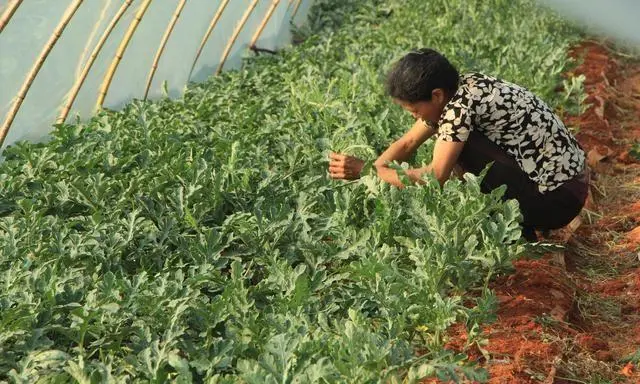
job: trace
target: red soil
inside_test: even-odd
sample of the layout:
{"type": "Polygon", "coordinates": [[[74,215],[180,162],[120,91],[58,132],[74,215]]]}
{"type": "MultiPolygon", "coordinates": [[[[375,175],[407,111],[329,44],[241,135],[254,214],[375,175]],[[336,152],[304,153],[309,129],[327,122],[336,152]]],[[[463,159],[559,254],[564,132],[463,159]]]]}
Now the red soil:
{"type": "MultiPolygon", "coordinates": [[[[640,252],[640,194],[634,192],[640,191],[640,163],[628,153],[633,144],[640,142],[640,64],[625,62],[608,53],[603,47],[593,44],[587,44],[575,50],[576,55],[586,54],[585,65],[577,68],[594,81],[586,87],[591,100],[598,101],[584,115],[584,120],[579,120],[580,132],[577,137],[587,151],[592,151],[595,145],[607,145],[613,152],[608,158],[592,165],[609,194],[597,198],[597,209],[604,217],[591,224],[585,224],[575,233],[574,242],[588,243],[608,263],[615,268],[615,273],[593,279],[587,276],[578,268],[570,269],[572,277],[582,291],[589,295],[613,304],[617,316],[610,318],[597,318],[593,320],[577,318],[575,323],[586,335],[604,338],[612,359],[616,362],[640,350],[640,252]]],[[[640,383],[640,374],[635,364],[615,364],[629,383],[640,383]]],[[[569,267],[583,264],[585,257],[569,250],[566,263],[569,267]]]]}
{"type": "MultiPolygon", "coordinates": [[[[467,350],[470,360],[478,361],[489,371],[490,383],[520,384],[539,383],[547,379],[553,380],[557,368],[553,362],[561,353],[561,346],[545,340],[543,324],[546,319],[564,321],[571,309],[575,290],[564,268],[554,265],[553,257],[550,255],[542,260],[521,260],[514,262],[516,272],[498,279],[491,285],[499,300],[498,321],[483,327],[484,337],[488,338],[488,343],[482,347],[492,358],[487,362],[477,345],[467,350]]],[[[461,352],[464,348],[468,337],[464,325],[457,325],[450,330],[451,340],[446,347],[461,352]]],[[[566,332],[576,333],[570,329],[566,332]]]]}

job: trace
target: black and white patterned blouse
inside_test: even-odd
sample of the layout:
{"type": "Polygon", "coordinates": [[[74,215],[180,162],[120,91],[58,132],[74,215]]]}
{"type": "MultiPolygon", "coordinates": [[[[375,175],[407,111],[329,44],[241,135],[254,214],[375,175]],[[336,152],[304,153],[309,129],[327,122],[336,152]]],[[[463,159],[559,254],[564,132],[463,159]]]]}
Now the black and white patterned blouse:
{"type": "Polygon", "coordinates": [[[459,89],[445,107],[438,123],[437,138],[447,141],[466,141],[471,130],[476,130],[512,155],[525,173],[536,183],[541,193],[553,190],[580,173],[583,169],[585,162],[585,154],[575,139],[560,119],[542,100],[526,89],[517,85],[478,73],[472,73],[461,76],[459,89]]]}

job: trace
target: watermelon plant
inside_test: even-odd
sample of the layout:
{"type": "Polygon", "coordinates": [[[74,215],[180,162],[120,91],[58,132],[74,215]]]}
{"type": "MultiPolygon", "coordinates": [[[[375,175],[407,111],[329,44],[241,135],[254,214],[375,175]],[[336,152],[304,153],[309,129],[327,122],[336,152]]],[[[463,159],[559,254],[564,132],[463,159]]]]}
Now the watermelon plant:
{"type": "MultiPolygon", "coordinates": [[[[380,182],[373,173],[348,184],[331,181],[326,173],[327,151],[343,151],[371,159],[411,124],[410,117],[385,98],[380,81],[390,63],[411,48],[433,45],[464,69],[483,70],[529,87],[554,105],[566,98],[554,91],[567,64],[566,49],[579,35],[561,20],[527,0],[491,0],[470,2],[461,0],[319,0],[306,27],[296,32],[306,40],[293,48],[247,60],[245,67],[191,86],[180,100],[134,101],[119,111],[102,111],[88,122],[57,125],[49,142],[37,144],[23,142],[6,149],[0,173],[0,380],[15,382],[197,382],[218,383],[413,382],[421,378],[486,380],[486,372],[446,348],[448,326],[461,321],[479,338],[479,325],[493,318],[497,302],[487,285],[492,277],[509,271],[511,261],[528,250],[520,239],[518,203],[501,201],[502,188],[483,196],[477,177],[448,181],[442,189],[434,181],[400,190],[380,182]]],[[[416,154],[414,162],[428,162],[431,151],[427,145],[416,154]]]]}

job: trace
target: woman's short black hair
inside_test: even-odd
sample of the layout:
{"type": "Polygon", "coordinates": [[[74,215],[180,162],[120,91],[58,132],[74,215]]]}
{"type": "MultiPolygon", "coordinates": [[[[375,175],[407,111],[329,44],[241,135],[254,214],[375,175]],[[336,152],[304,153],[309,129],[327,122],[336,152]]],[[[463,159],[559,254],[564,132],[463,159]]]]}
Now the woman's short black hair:
{"type": "Polygon", "coordinates": [[[409,102],[427,101],[431,100],[433,89],[440,88],[452,94],[458,89],[459,75],[457,70],[445,57],[435,50],[427,48],[422,49],[410,52],[393,65],[386,78],[386,90],[389,95],[394,98],[402,101],[409,102]]]}

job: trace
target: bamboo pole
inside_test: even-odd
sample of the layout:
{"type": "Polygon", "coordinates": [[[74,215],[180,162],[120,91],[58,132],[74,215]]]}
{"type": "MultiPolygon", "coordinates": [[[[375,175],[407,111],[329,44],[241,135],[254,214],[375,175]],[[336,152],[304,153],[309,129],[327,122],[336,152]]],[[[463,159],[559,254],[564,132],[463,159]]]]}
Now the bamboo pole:
{"type": "Polygon", "coordinates": [[[177,6],[169,25],[162,38],[161,43],[157,51],[153,61],[152,67],[148,76],[147,82],[144,95],[144,100],[146,100],[153,80],[153,78],[157,69],[160,58],[165,48],[167,42],[184,7],[186,0],[181,0],[177,6]]]}
{"type": "Polygon", "coordinates": [[[3,144],[9,129],[15,118],[33,82],[49,54],[57,42],[59,38],[77,10],[84,0],[75,0],[68,6],[59,23],[50,37],[27,76],[24,83],[19,91],[11,108],[5,120],[0,128],[0,146],[3,144]]]}
{"type": "Polygon", "coordinates": [[[297,0],[297,2],[292,13],[291,20],[293,21],[297,13],[302,2],[302,0],[297,0]]]}
{"type": "Polygon", "coordinates": [[[134,18],[131,22],[127,31],[117,50],[116,54],[105,76],[98,95],[98,99],[96,103],[96,108],[97,110],[101,109],[117,68],[127,48],[129,43],[152,0],[143,0],[134,18]]]}
{"type": "Polygon", "coordinates": [[[103,33],[100,39],[94,48],[81,74],[77,78],[69,93],[69,97],[65,105],[62,109],[56,121],[57,123],[61,123],[65,121],[76,98],[82,85],[83,85],[86,78],[96,59],[108,38],[117,24],[131,4],[133,0],[125,0],[112,20],[103,33]]]}
{"type": "Polygon", "coordinates": [[[75,73],[75,78],[77,78],[81,73],[87,58],[90,53],[90,49],[95,36],[97,35],[101,25],[106,16],[107,12],[110,7],[112,0],[103,0],[103,5],[99,15],[90,32],[86,41],[79,59],[77,63],[77,67],[75,73]]]}
{"type": "Polygon", "coordinates": [[[203,50],[205,45],[213,30],[219,20],[229,1],[230,0],[223,0],[219,6],[213,18],[210,23],[206,32],[202,39],[198,50],[194,59],[187,79],[190,79],[196,64],[203,50]]]}
{"type": "Polygon", "coordinates": [[[250,47],[254,47],[258,39],[262,33],[268,22],[272,16],[280,1],[281,0],[273,0],[271,5],[267,12],[265,17],[257,29],[252,38],[250,43],[250,47]]]}
{"type": "Polygon", "coordinates": [[[219,74],[221,71],[234,43],[249,17],[257,5],[259,0],[253,0],[248,8],[243,15],[240,21],[236,26],[233,32],[232,36],[224,50],[222,56],[221,60],[215,74],[219,74]]]}
{"type": "Polygon", "coordinates": [[[7,9],[3,13],[1,17],[0,15],[0,33],[2,32],[4,28],[8,23],[13,15],[16,11],[19,6],[22,2],[22,0],[12,0],[8,5],[7,9]]]}

